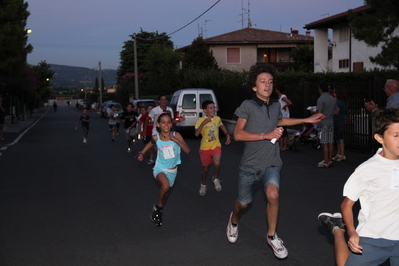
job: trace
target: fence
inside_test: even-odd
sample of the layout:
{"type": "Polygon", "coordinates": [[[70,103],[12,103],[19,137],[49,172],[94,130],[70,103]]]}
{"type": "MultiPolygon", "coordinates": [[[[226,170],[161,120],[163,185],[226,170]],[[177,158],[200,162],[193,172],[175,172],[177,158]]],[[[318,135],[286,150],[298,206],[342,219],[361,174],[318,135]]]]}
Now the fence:
{"type": "MultiPolygon", "coordinates": [[[[331,84],[333,88],[340,86],[342,86],[347,89],[349,105],[346,116],[344,128],[344,133],[345,147],[351,149],[363,152],[375,152],[379,145],[376,141],[374,141],[371,122],[371,113],[364,108],[364,102],[372,100],[380,107],[385,107],[386,103],[386,96],[383,88],[385,84],[385,80],[380,78],[374,78],[373,80],[363,81],[357,81],[342,83],[335,83],[331,84]]],[[[307,106],[316,105],[317,99],[319,95],[317,91],[318,84],[303,83],[304,111],[307,106]]]]}
{"type": "MultiPolygon", "coordinates": [[[[344,127],[344,136],[346,148],[359,151],[372,153],[380,146],[373,138],[371,123],[371,114],[364,107],[364,102],[372,100],[380,107],[385,107],[387,98],[383,89],[386,79],[376,78],[369,80],[357,81],[341,83],[331,83],[332,87],[342,86],[346,88],[348,95],[349,106],[344,127]]],[[[315,106],[320,95],[317,90],[319,83],[305,83],[294,86],[286,86],[286,93],[289,99],[293,102],[293,106],[289,106],[292,117],[307,117],[311,114],[306,110],[308,106],[315,106]]],[[[250,99],[252,94],[249,89],[238,90],[220,89],[215,91],[218,100],[220,112],[219,115],[225,119],[234,119],[233,115],[236,108],[246,99],[250,99]]]]}

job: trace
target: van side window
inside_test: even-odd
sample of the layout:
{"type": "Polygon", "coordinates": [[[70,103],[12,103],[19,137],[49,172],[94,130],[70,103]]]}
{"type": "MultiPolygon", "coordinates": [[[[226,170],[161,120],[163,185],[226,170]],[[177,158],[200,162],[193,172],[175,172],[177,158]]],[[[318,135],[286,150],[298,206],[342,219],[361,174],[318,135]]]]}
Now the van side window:
{"type": "Polygon", "coordinates": [[[203,108],[201,107],[203,102],[207,100],[211,101],[215,101],[214,100],[211,94],[200,94],[200,108],[203,108]]]}
{"type": "Polygon", "coordinates": [[[183,97],[182,108],[185,109],[196,109],[196,95],[194,94],[185,94],[183,97]]]}

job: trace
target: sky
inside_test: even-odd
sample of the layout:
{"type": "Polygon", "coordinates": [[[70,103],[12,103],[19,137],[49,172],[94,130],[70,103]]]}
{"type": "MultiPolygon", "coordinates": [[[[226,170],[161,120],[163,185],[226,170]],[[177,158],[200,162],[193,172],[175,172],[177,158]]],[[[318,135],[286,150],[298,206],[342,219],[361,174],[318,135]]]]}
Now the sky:
{"type": "Polygon", "coordinates": [[[303,28],[306,24],[364,5],[364,0],[249,0],[249,9],[247,0],[114,0],[25,0],[29,5],[28,9],[30,13],[27,23],[27,28],[33,30],[28,36],[28,41],[34,48],[32,53],[28,55],[28,63],[34,65],[42,61],[52,64],[86,67],[92,69],[97,69],[101,60],[101,69],[118,69],[120,62],[120,54],[125,41],[130,40],[130,35],[143,31],[165,33],[170,34],[183,27],[185,27],[170,36],[176,49],[188,45],[200,34],[207,38],[237,30],[243,29],[242,14],[244,14],[244,27],[248,26],[248,9],[253,28],[287,32],[291,29],[299,30],[299,34],[306,34],[303,28]],[[189,25],[185,26],[209,9],[213,4],[214,6],[206,13],[189,25]]]}

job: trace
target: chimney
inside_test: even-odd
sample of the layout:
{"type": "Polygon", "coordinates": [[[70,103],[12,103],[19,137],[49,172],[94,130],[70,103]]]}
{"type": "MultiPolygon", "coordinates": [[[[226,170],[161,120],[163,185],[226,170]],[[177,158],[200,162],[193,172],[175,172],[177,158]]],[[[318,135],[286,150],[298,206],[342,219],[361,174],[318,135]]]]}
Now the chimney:
{"type": "Polygon", "coordinates": [[[310,36],[311,31],[310,33],[310,31],[306,31],[306,36],[310,36]]]}
{"type": "Polygon", "coordinates": [[[292,30],[291,28],[291,34],[294,35],[298,35],[298,30],[292,30]]]}

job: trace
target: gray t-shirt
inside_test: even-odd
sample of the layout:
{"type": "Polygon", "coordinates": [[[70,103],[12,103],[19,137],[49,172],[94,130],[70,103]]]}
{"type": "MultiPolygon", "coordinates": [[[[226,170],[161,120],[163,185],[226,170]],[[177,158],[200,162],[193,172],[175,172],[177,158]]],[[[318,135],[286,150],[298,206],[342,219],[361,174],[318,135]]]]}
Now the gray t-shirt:
{"type": "MultiPolygon", "coordinates": [[[[270,105],[266,105],[263,101],[255,97],[251,100],[246,100],[235,110],[235,115],[239,117],[247,120],[244,130],[251,133],[267,133],[273,131],[277,126],[278,122],[282,117],[280,105],[278,101],[270,99],[270,105]]],[[[278,143],[273,144],[268,140],[260,140],[258,141],[246,141],[240,165],[241,169],[258,174],[262,174],[266,168],[273,166],[281,166],[282,162],[278,143]]]]}
{"type": "Polygon", "coordinates": [[[334,112],[336,108],[336,100],[327,92],[323,92],[317,101],[317,110],[321,112],[325,117],[326,118],[322,120],[316,125],[321,126],[334,126],[334,120],[333,122],[334,116],[334,112]]]}

